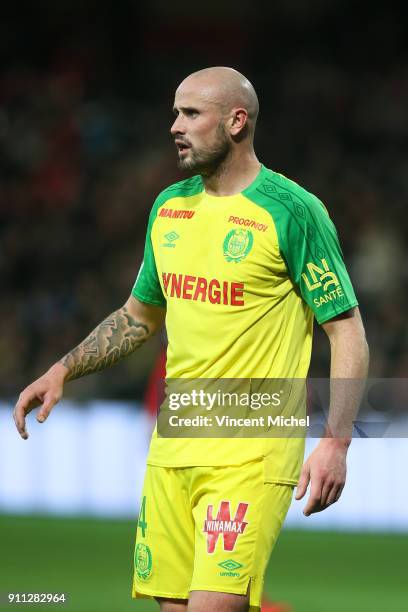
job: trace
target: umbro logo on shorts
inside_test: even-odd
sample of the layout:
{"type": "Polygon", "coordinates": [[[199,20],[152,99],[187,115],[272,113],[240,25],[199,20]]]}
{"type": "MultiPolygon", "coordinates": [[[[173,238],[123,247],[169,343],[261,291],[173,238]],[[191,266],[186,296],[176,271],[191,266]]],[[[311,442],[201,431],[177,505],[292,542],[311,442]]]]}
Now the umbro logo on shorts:
{"type": "Polygon", "coordinates": [[[214,553],[218,539],[222,534],[224,551],[233,551],[239,534],[243,534],[248,523],[244,521],[245,516],[248,508],[248,503],[240,502],[233,519],[231,519],[230,501],[221,501],[219,509],[216,518],[213,517],[213,505],[208,505],[207,510],[207,517],[204,523],[203,532],[207,533],[207,552],[210,554],[214,553]]]}

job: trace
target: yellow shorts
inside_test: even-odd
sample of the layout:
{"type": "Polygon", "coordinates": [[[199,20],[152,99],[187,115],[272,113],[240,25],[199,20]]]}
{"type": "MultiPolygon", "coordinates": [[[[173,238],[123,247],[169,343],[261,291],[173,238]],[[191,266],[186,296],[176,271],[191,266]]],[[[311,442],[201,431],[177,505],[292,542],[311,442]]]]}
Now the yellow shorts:
{"type": "Polygon", "coordinates": [[[148,465],[146,473],[136,538],[133,597],[160,597],[180,599],[188,599],[190,591],[202,590],[246,595],[249,587],[251,611],[259,610],[266,566],[291,502],[293,489],[291,485],[266,483],[264,476],[264,460],[260,459],[240,466],[168,468],[148,465]]]}

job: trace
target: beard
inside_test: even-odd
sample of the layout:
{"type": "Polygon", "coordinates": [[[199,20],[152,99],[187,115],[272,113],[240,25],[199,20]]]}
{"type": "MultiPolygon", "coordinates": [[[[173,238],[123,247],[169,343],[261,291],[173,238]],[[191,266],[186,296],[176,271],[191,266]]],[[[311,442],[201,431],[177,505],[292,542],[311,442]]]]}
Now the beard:
{"type": "Polygon", "coordinates": [[[197,150],[193,148],[189,149],[189,156],[185,159],[179,158],[178,165],[180,169],[185,170],[206,176],[214,174],[225,160],[230,152],[231,146],[223,125],[219,124],[217,128],[216,139],[213,145],[209,148],[197,150]]]}

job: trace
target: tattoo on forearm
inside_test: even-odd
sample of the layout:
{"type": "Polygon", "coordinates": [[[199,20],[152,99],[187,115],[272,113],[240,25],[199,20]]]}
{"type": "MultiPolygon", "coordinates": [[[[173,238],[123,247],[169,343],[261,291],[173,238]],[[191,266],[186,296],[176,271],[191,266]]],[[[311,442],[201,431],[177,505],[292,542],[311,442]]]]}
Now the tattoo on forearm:
{"type": "Polygon", "coordinates": [[[140,347],[149,337],[150,331],[147,325],[134,319],[124,307],[113,313],[101,323],[96,328],[86,339],[59,361],[70,370],[66,380],[72,380],[102,370],[111,366],[140,347]]]}

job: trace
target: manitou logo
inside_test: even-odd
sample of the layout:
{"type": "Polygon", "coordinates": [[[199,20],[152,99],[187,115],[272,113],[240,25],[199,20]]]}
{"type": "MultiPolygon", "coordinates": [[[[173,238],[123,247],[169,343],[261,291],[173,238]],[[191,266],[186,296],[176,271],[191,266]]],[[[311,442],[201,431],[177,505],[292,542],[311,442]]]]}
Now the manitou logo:
{"type": "Polygon", "coordinates": [[[207,533],[207,551],[209,554],[214,553],[219,536],[222,535],[223,539],[224,551],[233,551],[237,540],[238,536],[244,532],[248,523],[243,521],[248,507],[248,503],[239,503],[234,519],[231,521],[230,505],[230,501],[222,501],[215,520],[213,517],[213,505],[209,505],[207,509],[207,518],[204,522],[203,532],[207,533]]]}
{"type": "Polygon", "coordinates": [[[179,219],[190,219],[194,216],[195,212],[196,211],[190,210],[181,210],[166,208],[161,208],[159,214],[160,217],[167,217],[179,219]]]}

